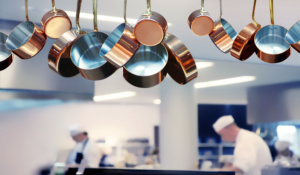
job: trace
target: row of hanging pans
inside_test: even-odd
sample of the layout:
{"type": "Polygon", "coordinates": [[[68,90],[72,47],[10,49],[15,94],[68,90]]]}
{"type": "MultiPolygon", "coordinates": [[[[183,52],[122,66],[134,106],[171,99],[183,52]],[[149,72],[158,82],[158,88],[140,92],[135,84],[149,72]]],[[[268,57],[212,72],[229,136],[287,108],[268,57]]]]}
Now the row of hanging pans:
{"type": "Polygon", "coordinates": [[[201,36],[208,35],[216,46],[220,50],[224,53],[230,52],[232,56],[242,61],[247,59],[255,52],[258,57],[263,61],[269,63],[278,63],[283,61],[289,57],[291,53],[291,46],[300,53],[300,20],[288,30],[281,26],[274,24],[273,0],[269,0],[271,21],[271,25],[268,25],[262,28],[260,24],[256,21],[254,17],[256,4],[256,0],[254,0],[252,15],[253,22],[244,27],[241,32],[237,34],[233,27],[224,19],[222,17],[222,0],[220,0],[220,16],[218,20],[214,22],[210,16],[208,11],[204,10],[204,0],[201,0],[201,9],[195,11],[189,16],[188,21],[190,27],[194,34],[201,36]]]}
{"type": "MultiPolygon", "coordinates": [[[[22,59],[28,59],[34,57],[44,46],[48,37],[56,39],[49,52],[48,59],[49,67],[54,71],[64,77],[71,77],[80,73],[84,78],[91,80],[100,80],[108,77],[114,73],[117,69],[123,67],[123,77],[131,84],[138,87],[151,87],[160,83],[168,73],[178,84],[185,84],[197,77],[198,74],[194,59],[189,51],[183,43],[173,35],[167,32],[168,27],[167,22],[163,16],[158,13],[151,10],[150,0],[147,0],[147,11],[141,15],[134,27],[129,24],[126,19],[127,0],[124,0],[124,23],[121,24],[109,35],[99,31],[97,25],[97,0],[93,0],[94,27],[94,31],[90,32],[86,32],[81,29],[79,23],[80,9],[82,0],[77,0],[76,21],[76,30],[71,30],[72,24],[67,14],[62,10],[56,8],[54,0],[52,0],[52,9],[43,16],[40,28],[28,18],[28,0],[25,0],[26,21],[18,25],[8,36],[0,31],[0,71],[5,69],[12,63],[13,57],[12,52],[22,59]]],[[[255,52],[260,59],[269,63],[277,63],[283,61],[288,58],[291,52],[290,44],[300,53],[300,44],[299,40],[300,22],[297,22],[289,31],[282,27],[274,24],[273,7],[273,0],[269,0],[271,16],[271,24],[262,28],[254,19],[256,0],[254,2],[252,16],[253,22],[248,25],[238,34],[226,20],[222,18],[222,0],[220,0],[220,16],[218,20],[214,22],[204,8],[204,0],[201,0],[202,9],[192,12],[188,19],[188,23],[191,29],[195,34],[200,36],[209,35],[214,44],[224,53],[231,52],[231,55],[242,61],[247,59],[255,52]]]]}
{"type": "Polygon", "coordinates": [[[167,22],[163,16],[158,13],[151,10],[150,0],[147,0],[147,11],[140,16],[136,25],[133,27],[126,21],[127,0],[124,0],[124,23],[121,24],[109,35],[99,31],[97,25],[97,0],[93,0],[94,27],[94,31],[90,32],[86,32],[81,29],[79,23],[80,10],[82,0],[77,0],[76,21],[76,30],[71,30],[72,24],[67,14],[62,10],[56,8],[54,0],[52,0],[52,9],[44,15],[41,21],[41,28],[28,19],[28,0],[25,0],[26,22],[21,23],[11,32],[9,36],[1,33],[0,56],[0,70],[3,70],[11,64],[12,60],[12,52],[22,59],[28,59],[34,57],[44,46],[48,37],[56,39],[50,50],[48,57],[48,65],[54,71],[64,77],[71,77],[80,73],[84,78],[91,80],[101,80],[110,76],[119,68],[123,67],[123,77],[131,84],[138,87],[151,87],[160,83],[168,73],[178,84],[185,84],[197,77],[198,73],[195,62],[191,54],[184,44],[177,38],[173,35],[167,32],[168,27],[167,22]]]}

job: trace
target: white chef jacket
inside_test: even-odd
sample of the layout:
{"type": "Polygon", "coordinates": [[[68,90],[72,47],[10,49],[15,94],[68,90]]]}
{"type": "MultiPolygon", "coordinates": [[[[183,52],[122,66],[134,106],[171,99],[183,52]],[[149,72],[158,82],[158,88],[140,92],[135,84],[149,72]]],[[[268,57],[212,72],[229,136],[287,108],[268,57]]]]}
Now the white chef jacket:
{"type": "Polygon", "coordinates": [[[74,149],[69,156],[67,162],[67,164],[77,164],[75,161],[76,156],[77,152],[82,152],[82,149],[83,151],[83,159],[81,160],[85,162],[87,167],[95,168],[99,167],[99,165],[102,155],[100,149],[96,143],[90,139],[88,139],[88,140],[84,148],[84,150],[83,148],[85,140],[81,142],[77,143],[74,149]]]}
{"type": "Polygon", "coordinates": [[[233,165],[238,168],[242,170],[244,172],[243,175],[261,175],[261,170],[263,166],[272,164],[272,159],[269,147],[267,145],[258,135],[252,132],[242,129],[241,129],[238,134],[237,138],[236,139],[236,145],[234,151],[234,160],[233,165]]]}

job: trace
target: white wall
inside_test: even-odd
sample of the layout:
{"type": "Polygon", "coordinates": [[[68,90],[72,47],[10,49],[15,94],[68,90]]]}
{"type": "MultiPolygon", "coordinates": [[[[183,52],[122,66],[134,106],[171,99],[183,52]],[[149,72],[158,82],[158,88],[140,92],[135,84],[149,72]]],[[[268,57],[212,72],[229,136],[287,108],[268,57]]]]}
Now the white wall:
{"type": "Polygon", "coordinates": [[[1,113],[0,116],[0,166],[1,174],[21,175],[34,175],[39,167],[46,165],[55,161],[58,150],[62,150],[71,148],[75,145],[69,135],[68,130],[71,125],[79,123],[88,128],[89,136],[93,139],[113,137],[122,139],[137,137],[150,138],[150,144],[154,145],[154,126],[159,124],[159,107],[154,105],[114,105],[90,103],[78,103],[76,104],[70,104],[25,110],[1,113]]]}

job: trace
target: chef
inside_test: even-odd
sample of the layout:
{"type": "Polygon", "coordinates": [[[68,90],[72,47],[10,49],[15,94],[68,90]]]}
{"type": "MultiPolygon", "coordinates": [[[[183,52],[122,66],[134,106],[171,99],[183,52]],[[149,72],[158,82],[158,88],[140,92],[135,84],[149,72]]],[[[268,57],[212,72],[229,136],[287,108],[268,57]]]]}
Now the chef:
{"type": "Polygon", "coordinates": [[[231,115],[227,115],[219,118],[213,125],[214,130],[220,135],[223,141],[231,142],[235,142],[235,146],[233,158],[234,158],[232,165],[220,170],[227,171],[235,171],[237,175],[261,175],[261,170],[263,166],[272,164],[272,159],[270,151],[266,143],[256,134],[252,132],[239,128],[236,124],[233,117],[231,115]]]}
{"type": "Polygon", "coordinates": [[[299,156],[295,155],[289,148],[291,145],[291,143],[287,141],[284,141],[280,140],[275,143],[275,148],[277,152],[277,155],[275,159],[274,164],[283,164],[289,166],[300,166],[300,163],[299,156]]]}
{"type": "Polygon", "coordinates": [[[101,157],[101,152],[99,148],[96,143],[93,140],[89,139],[88,134],[84,128],[82,126],[78,125],[73,125],[75,126],[70,127],[70,134],[73,139],[76,143],[75,147],[71,153],[70,154],[66,163],[67,163],[67,167],[77,167],[82,163],[86,164],[83,166],[94,168],[98,167],[101,157]]]}

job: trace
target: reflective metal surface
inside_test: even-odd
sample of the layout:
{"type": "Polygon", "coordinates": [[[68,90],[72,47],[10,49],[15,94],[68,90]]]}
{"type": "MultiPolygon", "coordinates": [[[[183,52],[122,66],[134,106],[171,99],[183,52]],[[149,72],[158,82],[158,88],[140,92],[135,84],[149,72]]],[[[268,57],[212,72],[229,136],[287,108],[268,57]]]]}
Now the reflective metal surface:
{"type": "Polygon", "coordinates": [[[41,21],[41,26],[45,33],[48,37],[56,39],[60,37],[61,35],[70,30],[71,30],[72,26],[72,24],[68,16],[63,10],[57,9],[56,13],[52,10],[46,13],[43,17],[41,21]]]}
{"type": "Polygon", "coordinates": [[[134,28],[134,34],[139,42],[144,45],[150,46],[154,46],[162,42],[168,28],[167,22],[165,18],[163,16],[156,12],[152,11],[151,10],[150,0],[147,0],[147,12],[140,16],[137,23],[134,28]]]}
{"type": "Polygon", "coordinates": [[[31,58],[37,54],[44,46],[46,42],[46,36],[42,29],[40,29],[37,25],[30,21],[27,21],[20,24],[12,30],[7,39],[6,44],[7,48],[9,49],[22,59],[27,59],[31,58]]]}
{"type": "Polygon", "coordinates": [[[5,44],[8,36],[5,34],[4,33],[0,32],[0,71],[1,71],[5,69],[11,64],[13,60],[13,56],[11,51],[7,48],[5,44]]]}
{"type": "Polygon", "coordinates": [[[222,52],[227,53],[229,52],[232,46],[233,42],[237,35],[237,34],[233,28],[225,19],[221,18],[221,19],[216,22],[215,21],[215,26],[213,30],[209,35],[214,44],[219,48],[222,52]]]}
{"type": "Polygon", "coordinates": [[[188,23],[190,28],[194,34],[201,36],[208,35],[213,30],[214,26],[214,22],[210,16],[209,12],[207,12],[204,8],[204,0],[201,0],[201,4],[202,6],[200,10],[197,10],[191,13],[188,19],[188,23]]]}
{"type": "Polygon", "coordinates": [[[288,31],[286,35],[286,42],[292,46],[293,48],[299,52],[300,52],[300,21],[299,21],[295,23],[288,31]]]}
{"type": "Polygon", "coordinates": [[[151,87],[156,85],[160,83],[165,77],[167,73],[166,64],[167,66],[168,58],[168,54],[166,49],[164,45],[160,44],[159,45],[153,46],[149,46],[141,45],[139,49],[125,66],[124,65],[123,74],[124,78],[131,84],[138,87],[151,87]]]}
{"type": "Polygon", "coordinates": [[[285,38],[287,31],[284,27],[276,25],[269,25],[260,29],[255,36],[254,42],[258,49],[257,52],[257,56],[264,61],[270,63],[277,63],[283,61],[287,58],[288,58],[291,52],[290,45],[286,43],[285,38]]]}
{"type": "Polygon", "coordinates": [[[181,84],[185,84],[197,77],[198,73],[197,69],[196,64],[190,52],[182,42],[177,38],[173,35],[168,33],[165,38],[163,42],[163,43],[166,47],[167,48],[169,57],[167,65],[167,71],[170,76],[178,83],[181,84]]]}
{"type": "Polygon", "coordinates": [[[106,78],[114,73],[117,69],[116,67],[115,67],[107,61],[102,57],[100,55],[100,49],[102,45],[107,38],[108,36],[105,34],[101,32],[91,32],[84,35],[77,40],[74,44],[71,50],[71,58],[73,63],[78,67],[81,74],[84,78],[91,80],[100,80],[106,78]]]}
{"type": "Polygon", "coordinates": [[[253,10],[252,15],[253,23],[248,24],[247,26],[243,28],[241,32],[238,34],[233,43],[231,50],[231,55],[236,58],[242,61],[246,60],[247,59],[255,52],[256,48],[255,44],[254,43],[254,37],[257,32],[261,27],[255,20],[254,16],[256,3],[256,0],[254,0],[253,10]]]}
{"type": "Polygon", "coordinates": [[[71,77],[77,75],[79,72],[78,68],[74,65],[71,59],[70,55],[70,51],[72,46],[78,37],[82,35],[84,33],[77,33],[74,29],[73,31],[69,31],[65,33],[54,42],[50,50],[48,57],[48,66],[54,71],[60,75],[64,77],[71,77]]]}

